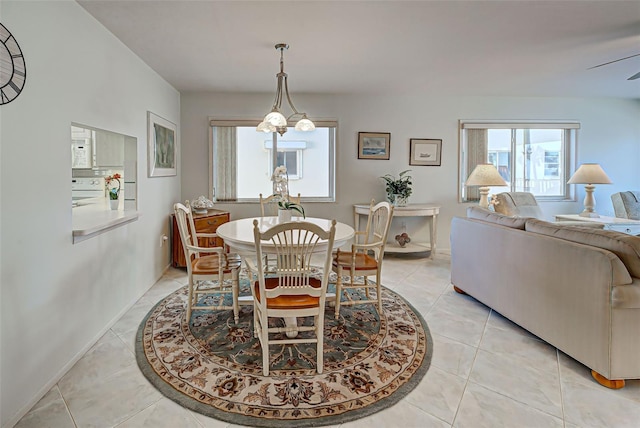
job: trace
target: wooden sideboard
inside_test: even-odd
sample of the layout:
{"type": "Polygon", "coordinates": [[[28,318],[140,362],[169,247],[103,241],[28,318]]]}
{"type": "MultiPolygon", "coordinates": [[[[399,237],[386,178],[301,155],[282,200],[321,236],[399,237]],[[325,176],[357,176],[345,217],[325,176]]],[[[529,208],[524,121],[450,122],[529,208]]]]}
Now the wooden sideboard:
{"type": "MultiPolygon", "coordinates": [[[[193,214],[195,227],[197,232],[206,233],[215,233],[219,225],[228,222],[230,218],[229,212],[211,209],[205,214],[193,214]]],[[[186,267],[186,261],[176,220],[174,215],[171,215],[172,229],[172,265],[175,267],[186,267]]],[[[202,247],[218,247],[224,245],[224,241],[220,238],[199,238],[198,245],[202,247]]]]}

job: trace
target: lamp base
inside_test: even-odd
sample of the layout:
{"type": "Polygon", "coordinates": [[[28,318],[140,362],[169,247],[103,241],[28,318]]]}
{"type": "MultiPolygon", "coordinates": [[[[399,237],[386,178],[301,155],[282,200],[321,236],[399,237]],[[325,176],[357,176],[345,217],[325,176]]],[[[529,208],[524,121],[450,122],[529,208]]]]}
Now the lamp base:
{"type": "Polygon", "coordinates": [[[584,211],[577,215],[581,216],[579,217],[595,218],[599,218],[600,216],[596,212],[590,211],[592,212],[586,211],[584,211]]]}
{"type": "Polygon", "coordinates": [[[487,186],[481,186],[483,187],[479,187],[480,198],[479,202],[479,206],[483,208],[488,209],[489,205],[488,195],[490,190],[491,189],[487,186]]]}

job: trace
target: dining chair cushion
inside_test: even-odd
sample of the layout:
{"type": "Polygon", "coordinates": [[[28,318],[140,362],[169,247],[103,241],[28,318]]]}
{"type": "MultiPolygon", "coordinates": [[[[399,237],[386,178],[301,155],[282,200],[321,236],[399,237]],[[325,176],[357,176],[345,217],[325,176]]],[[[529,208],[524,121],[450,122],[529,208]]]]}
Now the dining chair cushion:
{"type": "MultiPolygon", "coordinates": [[[[356,271],[361,270],[376,270],[378,265],[376,260],[371,256],[367,254],[361,253],[356,253],[355,258],[355,267],[356,271]]],[[[352,252],[344,252],[340,251],[340,252],[336,254],[332,262],[333,267],[338,267],[338,265],[341,265],[343,270],[350,270],[352,262],[352,252]]]]}
{"type": "MultiPolygon", "coordinates": [[[[217,254],[213,255],[202,256],[191,261],[192,267],[192,271],[194,275],[211,273],[213,271],[217,272],[219,269],[219,258],[217,254]]],[[[229,273],[234,269],[240,269],[242,261],[239,255],[231,253],[224,255],[224,260],[223,273],[229,273]]]]}
{"type": "MultiPolygon", "coordinates": [[[[281,295],[277,297],[267,299],[267,307],[270,309],[304,309],[319,306],[319,297],[315,297],[307,295],[281,295]]],[[[278,277],[272,277],[270,278],[265,278],[265,289],[273,289],[277,287],[278,283],[278,277]]],[[[310,278],[309,282],[312,287],[317,288],[321,288],[321,280],[314,278],[310,278]]],[[[256,299],[260,302],[260,298],[259,282],[255,281],[254,286],[256,299]]]]}

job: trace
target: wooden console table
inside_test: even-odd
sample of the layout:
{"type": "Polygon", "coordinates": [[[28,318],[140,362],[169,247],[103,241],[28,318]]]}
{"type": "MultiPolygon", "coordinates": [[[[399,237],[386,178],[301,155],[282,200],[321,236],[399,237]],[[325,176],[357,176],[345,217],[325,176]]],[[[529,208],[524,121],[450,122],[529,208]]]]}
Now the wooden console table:
{"type": "MultiPolygon", "coordinates": [[[[412,253],[430,251],[429,257],[432,259],[436,251],[437,223],[437,217],[439,213],[439,206],[430,204],[409,204],[402,207],[394,207],[393,217],[423,217],[428,222],[429,232],[429,242],[422,240],[419,237],[410,235],[412,241],[403,247],[398,244],[392,236],[392,241],[388,241],[385,247],[385,253],[412,253]]],[[[354,207],[354,220],[355,230],[359,230],[360,216],[369,214],[370,204],[356,204],[354,207]]]]}
{"type": "Polygon", "coordinates": [[[602,216],[593,218],[589,217],[583,217],[577,214],[571,215],[556,215],[555,217],[556,221],[580,221],[604,224],[604,230],[612,230],[632,235],[640,235],[640,221],[615,217],[602,216]]]}
{"type": "MultiPolygon", "coordinates": [[[[195,227],[197,232],[206,233],[215,233],[218,226],[229,221],[230,217],[229,212],[214,209],[210,209],[206,214],[193,214],[195,227]]],[[[186,267],[186,261],[183,250],[182,243],[175,218],[175,215],[171,215],[172,229],[172,265],[175,267],[186,267]]],[[[224,241],[220,238],[198,238],[198,245],[202,247],[216,247],[224,245],[224,241]]]]}

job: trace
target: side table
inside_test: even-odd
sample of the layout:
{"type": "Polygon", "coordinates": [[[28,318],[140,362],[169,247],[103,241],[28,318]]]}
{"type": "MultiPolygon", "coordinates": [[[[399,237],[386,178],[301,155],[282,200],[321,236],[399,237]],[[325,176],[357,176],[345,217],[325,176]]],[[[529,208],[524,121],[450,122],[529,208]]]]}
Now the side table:
{"type": "MultiPolygon", "coordinates": [[[[420,237],[410,235],[413,240],[402,248],[395,240],[386,242],[385,253],[412,253],[430,251],[429,257],[432,259],[436,251],[437,223],[437,217],[439,213],[439,206],[430,204],[410,204],[400,207],[394,207],[393,217],[422,217],[428,222],[429,238],[428,242],[420,237]]],[[[360,216],[369,214],[370,204],[356,204],[354,207],[354,220],[355,230],[359,230],[360,216]]]]}
{"type": "Polygon", "coordinates": [[[640,221],[615,217],[600,216],[596,218],[582,217],[576,214],[570,215],[556,215],[555,217],[556,221],[580,221],[604,224],[604,229],[616,231],[632,235],[640,235],[640,221]]]}

